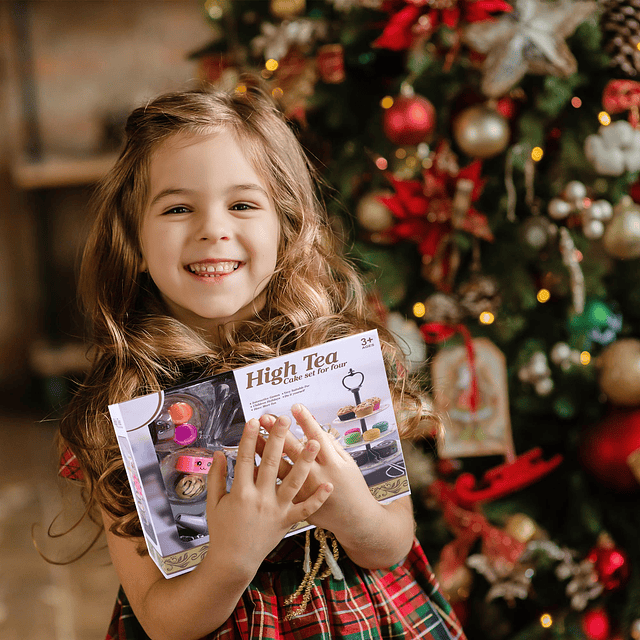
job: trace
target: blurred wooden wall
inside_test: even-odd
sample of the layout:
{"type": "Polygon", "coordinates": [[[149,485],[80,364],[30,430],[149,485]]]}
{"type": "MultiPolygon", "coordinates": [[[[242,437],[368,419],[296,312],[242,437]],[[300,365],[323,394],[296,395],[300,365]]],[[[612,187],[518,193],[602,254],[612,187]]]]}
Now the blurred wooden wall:
{"type": "Polygon", "coordinates": [[[198,84],[198,63],[186,59],[189,53],[206,45],[215,35],[206,20],[202,0],[0,0],[0,395],[29,402],[34,378],[46,378],[52,374],[64,376],[75,367],[81,352],[82,320],[77,312],[74,289],[78,258],[92,215],[86,206],[93,184],[113,161],[115,151],[113,133],[132,107],[163,91],[185,88],[198,84]]]}

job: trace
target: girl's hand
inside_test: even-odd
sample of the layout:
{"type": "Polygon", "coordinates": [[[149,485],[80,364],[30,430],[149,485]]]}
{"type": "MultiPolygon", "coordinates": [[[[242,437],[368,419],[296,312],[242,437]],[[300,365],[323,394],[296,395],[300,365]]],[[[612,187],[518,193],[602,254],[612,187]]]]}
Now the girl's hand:
{"type": "MultiPolygon", "coordinates": [[[[401,498],[387,505],[381,505],[372,495],[361,471],[354,460],[335,438],[323,430],[306,407],[297,403],[292,408],[292,414],[308,439],[306,445],[302,445],[290,432],[285,435],[284,452],[297,464],[310,442],[317,441],[321,447],[312,463],[306,479],[296,499],[304,502],[318,485],[329,483],[334,487],[332,494],[320,508],[307,518],[307,522],[331,531],[354,562],[366,568],[381,568],[390,566],[401,560],[408,552],[414,539],[414,521],[410,498],[401,498]]],[[[273,416],[264,415],[259,422],[271,435],[277,423],[273,416]]],[[[295,468],[282,461],[280,465],[280,477],[287,479],[295,468]]]]}
{"type": "MultiPolygon", "coordinates": [[[[306,446],[313,442],[318,442],[319,450],[297,499],[306,500],[315,486],[325,483],[331,483],[334,488],[333,496],[307,521],[327,529],[337,535],[341,527],[362,510],[363,503],[375,501],[359,468],[353,459],[333,436],[323,430],[305,406],[297,404],[292,407],[292,413],[296,421],[301,427],[307,438],[306,445],[301,444],[292,434],[288,434],[284,448],[285,453],[294,461],[298,461],[306,446]]],[[[264,415],[260,420],[261,425],[272,435],[277,425],[273,415],[264,415]]],[[[280,465],[280,476],[287,479],[292,468],[286,464],[280,465]]]]}
{"type": "Polygon", "coordinates": [[[239,446],[235,468],[235,475],[230,492],[226,493],[226,458],[222,452],[215,452],[213,462],[208,474],[207,518],[211,539],[217,547],[227,549],[230,554],[236,554],[239,567],[243,567],[252,575],[264,559],[281,540],[291,526],[300,521],[307,519],[323,505],[333,490],[332,484],[327,479],[317,483],[309,482],[308,476],[321,445],[317,441],[311,440],[297,452],[296,461],[280,484],[276,484],[286,437],[289,432],[289,419],[283,416],[272,421],[270,436],[267,441],[260,446],[261,462],[257,470],[255,463],[256,446],[259,440],[259,421],[253,418],[246,424],[239,446]],[[293,501],[305,483],[308,489],[306,499],[293,501]]]}

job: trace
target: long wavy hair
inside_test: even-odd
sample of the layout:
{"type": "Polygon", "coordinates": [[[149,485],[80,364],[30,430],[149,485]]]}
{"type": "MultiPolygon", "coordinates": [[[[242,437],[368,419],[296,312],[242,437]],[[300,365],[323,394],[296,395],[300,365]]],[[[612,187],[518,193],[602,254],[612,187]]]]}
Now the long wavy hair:
{"type": "Polygon", "coordinates": [[[378,328],[403,436],[415,434],[422,413],[419,398],[406,377],[396,375],[403,356],[388,331],[374,318],[357,271],[342,254],[317,191],[316,175],[294,132],[270,98],[258,86],[247,82],[243,91],[200,90],[166,94],[133,111],[126,124],[126,143],[118,160],[98,188],[94,198],[96,217],[83,254],[79,280],[79,295],[89,325],[92,366],[62,419],[59,432],[59,450],[71,449],[82,471],[85,515],[100,523],[100,508],[113,518],[112,532],[125,536],[141,536],[141,530],[112,425],[108,416],[108,405],[182,382],[186,371],[199,376],[212,374],[372,328],[378,328]],[[142,259],[140,237],[141,218],[147,202],[149,167],[156,149],[174,135],[210,135],[223,130],[232,132],[269,188],[281,225],[276,270],[266,288],[266,304],[255,319],[222,328],[215,344],[169,315],[151,278],[141,271],[142,259]]]}

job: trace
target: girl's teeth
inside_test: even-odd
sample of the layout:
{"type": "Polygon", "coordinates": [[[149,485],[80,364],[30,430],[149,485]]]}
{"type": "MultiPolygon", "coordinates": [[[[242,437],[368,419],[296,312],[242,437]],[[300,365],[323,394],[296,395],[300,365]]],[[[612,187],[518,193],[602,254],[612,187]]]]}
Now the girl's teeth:
{"type": "Polygon", "coordinates": [[[203,275],[223,273],[231,273],[237,268],[238,264],[237,262],[224,262],[226,263],[206,264],[198,264],[190,265],[189,269],[196,274],[203,275]]]}

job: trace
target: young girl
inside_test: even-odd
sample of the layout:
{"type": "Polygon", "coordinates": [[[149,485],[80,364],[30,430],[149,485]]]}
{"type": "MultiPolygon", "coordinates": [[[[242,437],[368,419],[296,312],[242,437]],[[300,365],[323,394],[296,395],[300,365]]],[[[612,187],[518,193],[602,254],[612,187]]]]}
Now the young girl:
{"type": "Polygon", "coordinates": [[[192,572],[166,580],[145,551],[141,529],[106,406],[166,387],[372,328],[379,329],[397,410],[413,408],[413,418],[399,426],[407,437],[420,416],[415,397],[393,376],[400,354],[388,333],[371,319],[356,272],[337,251],[305,154],[280,112],[261,91],[246,84],[230,93],[196,91],[165,95],[134,111],[126,124],[126,147],[97,194],[97,217],[85,249],[79,285],[94,343],[92,369],[60,424],[60,441],[66,472],[83,482],[88,514],[104,524],[110,552],[121,586],[107,639],[195,640],[199,638],[464,638],[461,629],[442,595],[415,536],[410,498],[406,497],[382,506],[372,496],[356,463],[301,405],[293,405],[292,414],[308,438],[304,447],[288,430],[288,418],[267,416],[247,422],[242,436],[231,492],[225,492],[225,456],[217,453],[208,476],[207,518],[212,544],[205,558],[192,572]],[[282,538],[291,525],[303,519],[317,526],[317,538],[329,545],[311,549],[311,558],[332,545],[334,571],[304,571],[305,535],[282,538]],[[256,470],[255,452],[262,458],[256,470]]]}

